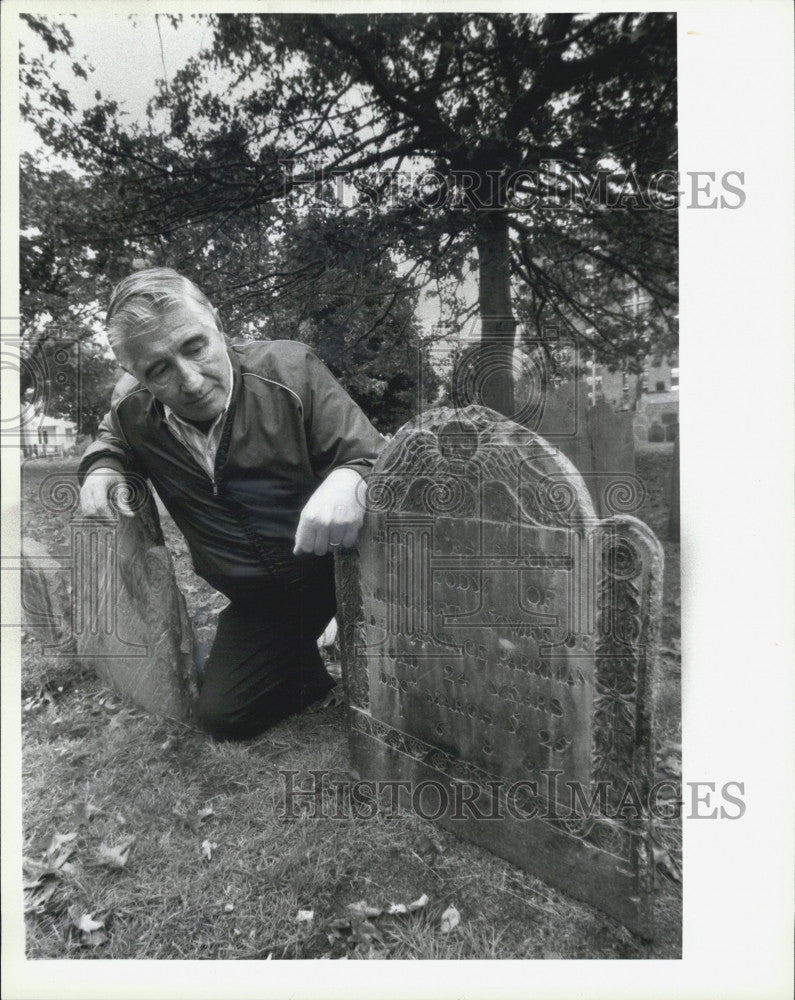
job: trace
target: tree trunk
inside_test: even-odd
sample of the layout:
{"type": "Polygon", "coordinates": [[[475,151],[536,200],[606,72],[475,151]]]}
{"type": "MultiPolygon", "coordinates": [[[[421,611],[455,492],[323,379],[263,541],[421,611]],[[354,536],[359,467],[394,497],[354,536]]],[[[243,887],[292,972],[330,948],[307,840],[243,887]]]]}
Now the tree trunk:
{"type": "Polygon", "coordinates": [[[515,342],[516,321],[513,315],[510,284],[510,246],[507,214],[503,211],[481,211],[477,215],[477,247],[479,262],[479,309],[481,321],[481,338],[482,350],[478,352],[478,380],[480,400],[486,405],[509,417],[514,414],[514,396],[512,354],[515,342]]]}

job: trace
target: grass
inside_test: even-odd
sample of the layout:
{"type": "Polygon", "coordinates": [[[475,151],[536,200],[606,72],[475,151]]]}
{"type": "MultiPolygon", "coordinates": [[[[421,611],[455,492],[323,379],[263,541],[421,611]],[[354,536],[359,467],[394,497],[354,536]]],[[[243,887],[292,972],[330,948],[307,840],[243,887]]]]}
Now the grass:
{"type": "MultiPolygon", "coordinates": [[[[345,776],[348,763],[343,707],[313,708],[246,744],[218,744],[188,727],[144,714],[116,698],[73,661],[44,660],[30,638],[23,647],[23,806],[26,859],[40,862],[55,834],[74,837],[60,849],[64,863],[28,893],[33,898],[47,889],[40,911],[27,914],[28,958],[261,959],[341,958],[360,959],[671,958],[680,955],[681,886],[661,868],[656,904],[657,938],[645,943],[609,917],[415,815],[313,819],[300,809],[295,817],[284,816],[282,771],[328,770],[345,776]],[[374,907],[414,901],[425,894],[428,904],[410,915],[356,919],[347,906],[361,900],[374,907]],[[133,841],[123,867],[109,867],[102,859],[102,847],[123,847],[133,841]],[[452,904],[461,918],[452,933],[441,932],[441,915],[452,904]],[[75,926],[84,915],[103,925],[91,933],[75,926]],[[312,921],[296,921],[300,910],[313,910],[312,921]]],[[[662,757],[676,756],[679,737],[678,547],[667,544],[666,615],[663,625],[666,669],[658,699],[662,757]]],[[[640,514],[664,536],[664,487],[670,454],[641,454],[638,468],[650,489],[649,508],[640,514]]],[[[199,619],[208,622],[212,593],[190,580],[188,594],[199,619]]],[[[675,870],[681,840],[675,824],[662,833],[675,870]]],[[[169,537],[177,552],[178,571],[188,583],[178,539],[169,537]]],[[[40,538],[57,537],[58,526],[43,523],[40,538]]],[[[37,476],[29,476],[28,524],[37,476]]],[[[33,867],[25,874],[32,882],[40,871],[33,867]]]]}

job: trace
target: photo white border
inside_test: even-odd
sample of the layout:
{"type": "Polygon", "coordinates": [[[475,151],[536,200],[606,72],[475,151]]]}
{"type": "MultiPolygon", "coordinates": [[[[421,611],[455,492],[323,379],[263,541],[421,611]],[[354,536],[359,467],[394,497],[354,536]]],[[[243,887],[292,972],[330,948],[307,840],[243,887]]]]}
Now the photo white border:
{"type": "MultiPolygon", "coordinates": [[[[742,170],[747,201],[740,210],[681,210],[681,322],[682,644],[684,781],[744,781],[747,811],[741,820],[684,820],[684,935],[682,960],[403,963],[399,970],[372,963],[92,961],[26,961],[22,952],[20,781],[19,629],[3,627],[2,720],[3,807],[2,994],[8,1000],[211,998],[316,997],[521,997],[566,998],[774,998],[791,996],[793,903],[793,597],[792,574],[793,262],[793,20],[788,0],[716,0],[702,3],[488,4],[489,10],[676,10],[678,14],[680,137],[680,172],[742,170]]],[[[365,12],[375,3],[298,4],[50,2],[2,3],[2,273],[0,316],[18,316],[16,141],[18,12],[41,11],[55,18],[63,10],[97,15],[101,10],[365,12]]],[[[3,559],[13,556],[19,539],[19,455],[2,448],[3,559]]],[[[2,573],[3,620],[19,621],[19,597],[15,574],[2,573]]],[[[377,4],[378,11],[482,10],[478,3],[377,4]]],[[[13,413],[18,398],[14,370],[3,368],[2,417],[13,413]]],[[[2,334],[13,335],[13,320],[3,319],[2,334]]]]}

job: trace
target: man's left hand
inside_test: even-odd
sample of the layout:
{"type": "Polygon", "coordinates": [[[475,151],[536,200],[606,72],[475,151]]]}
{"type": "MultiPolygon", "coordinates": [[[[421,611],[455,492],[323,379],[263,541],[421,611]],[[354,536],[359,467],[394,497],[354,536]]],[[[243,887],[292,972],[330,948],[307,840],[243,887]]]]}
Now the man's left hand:
{"type": "Polygon", "coordinates": [[[329,548],[350,547],[355,544],[364,516],[362,478],[354,469],[340,468],[332,471],[312,495],[302,511],[296,534],[294,554],[308,553],[320,556],[326,554],[329,548]]]}

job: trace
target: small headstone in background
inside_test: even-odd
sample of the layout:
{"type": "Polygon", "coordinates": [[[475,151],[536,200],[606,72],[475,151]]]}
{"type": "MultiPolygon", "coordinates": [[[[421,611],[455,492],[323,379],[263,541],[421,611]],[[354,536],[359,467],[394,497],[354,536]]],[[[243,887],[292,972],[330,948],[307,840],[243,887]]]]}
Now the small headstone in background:
{"type": "Polygon", "coordinates": [[[604,517],[619,513],[635,513],[642,505],[645,493],[643,485],[636,474],[635,457],[635,414],[628,411],[616,411],[603,399],[591,405],[587,387],[570,382],[545,392],[542,416],[532,428],[549,443],[560,449],[581,475],[588,489],[597,514],[604,517]]]}
{"type": "Polygon", "coordinates": [[[641,411],[637,411],[632,414],[632,421],[633,435],[636,443],[640,443],[648,441],[650,421],[648,415],[641,411]]]}

